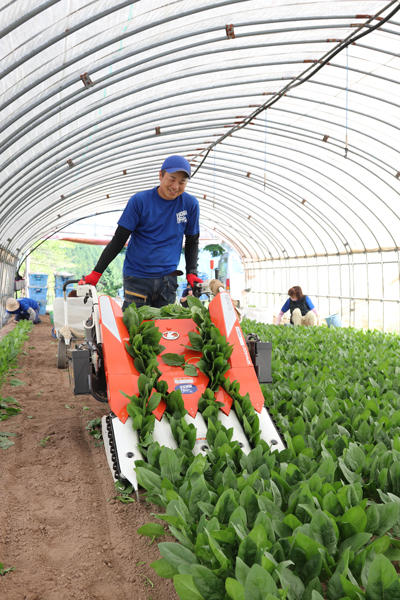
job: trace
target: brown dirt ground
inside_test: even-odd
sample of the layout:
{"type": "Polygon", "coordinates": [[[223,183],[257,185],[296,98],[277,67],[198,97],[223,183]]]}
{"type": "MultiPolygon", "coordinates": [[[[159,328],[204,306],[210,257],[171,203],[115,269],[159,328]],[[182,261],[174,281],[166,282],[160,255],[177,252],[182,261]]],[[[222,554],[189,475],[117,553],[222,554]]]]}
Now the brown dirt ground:
{"type": "MultiPolygon", "coordinates": [[[[88,421],[107,413],[107,405],[99,403],[89,395],[74,396],[67,371],[56,368],[57,339],[52,338],[49,316],[44,314],[41,324],[35,325],[20,357],[17,372],[11,376],[23,381],[25,385],[13,386],[8,382],[1,391],[3,397],[12,396],[20,402],[23,412],[0,423],[0,431],[17,433],[14,446],[0,452],[0,563],[15,570],[0,577],[0,597],[4,600],[163,600],[174,600],[178,598],[171,581],[160,578],[150,567],[150,563],[160,557],[156,543],[136,533],[139,526],[156,519],[151,514],[160,508],[146,504],[144,498],[139,502],[124,504],[115,499],[116,492],[103,447],[98,445],[86,429],[88,421]],[[47,437],[47,444],[39,443],[47,437]]],[[[1,332],[0,336],[14,326],[9,324],[1,332]]]]}

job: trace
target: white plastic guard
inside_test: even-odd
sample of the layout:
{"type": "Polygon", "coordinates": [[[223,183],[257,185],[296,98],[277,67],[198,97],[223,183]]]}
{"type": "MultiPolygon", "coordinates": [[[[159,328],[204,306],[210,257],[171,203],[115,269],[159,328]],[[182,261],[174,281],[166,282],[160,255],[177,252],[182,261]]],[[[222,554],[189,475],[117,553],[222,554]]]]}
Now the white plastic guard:
{"type": "MultiPolygon", "coordinates": [[[[121,476],[125,479],[130,482],[136,492],[138,491],[138,485],[135,468],[135,460],[144,460],[138,446],[139,442],[137,432],[133,429],[131,417],[128,417],[127,421],[123,424],[117,417],[113,417],[111,423],[113,431],[115,446],[120,468],[121,476]]],[[[113,475],[114,481],[116,480],[111,456],[111,452],[108,435],[108,430],[106,421],[107,417],[103,415],[102,420],[102,432],[107,461],[113,475]]]]}

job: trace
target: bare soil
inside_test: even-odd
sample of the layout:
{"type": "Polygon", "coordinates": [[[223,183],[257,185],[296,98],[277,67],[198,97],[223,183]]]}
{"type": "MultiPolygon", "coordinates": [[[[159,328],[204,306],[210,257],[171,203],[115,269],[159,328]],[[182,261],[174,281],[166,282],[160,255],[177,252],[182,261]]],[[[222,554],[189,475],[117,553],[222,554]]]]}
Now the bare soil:
{"type": "MultiPolygon", "coordinates": [[[[0,599],[5,600],[164,600],[178,600],[172,582],[156,575],[149,564],[160,557],[156,543],[137,533],[138,527],[155,519],[152,514],[161,510],[142,499],[126,505],[114,498],[117,494],[103,449],[86,429],[88,421],[106,414],[108,407],[88,395],[74,395],[67,370],[59,370],[56,365],[57,341],[51,335],[51,325],[48,315],[44,315],[40,324],[34,326],[19,360],[18,368],[1,391],[2,397],[13,396],[20,404],[23,412],[0,423],[0,432],[16,432],[15,445],[0,452],[0,564],[15,569],[0,577],[0,599]],[[22,381],[23,385],[12,385],[14,379],[22,381]]],[[[13,326],[7,325],[2,334],[13,326]]]]}

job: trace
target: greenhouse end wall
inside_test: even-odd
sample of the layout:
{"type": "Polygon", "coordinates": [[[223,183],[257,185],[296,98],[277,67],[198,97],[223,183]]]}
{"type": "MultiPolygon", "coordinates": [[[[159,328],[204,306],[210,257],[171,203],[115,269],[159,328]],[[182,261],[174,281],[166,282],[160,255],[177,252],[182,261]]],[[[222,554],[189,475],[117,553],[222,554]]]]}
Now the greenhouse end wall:
{"type": "Polygon", "coordinates": [[[387,332],[400,333],[400,264],[398,251],[380,252],[370,253],[356,253],[334,256],[295,258],[261,261],[249,261],[245,262],[246,288],[250,290],[245,296],[243,303],[248,317],[267,323],[272,323],[288,296],[287,292],[290,287],[297,285],[313,300],[320,317],[320,324],[326,323],[327,317],[337,314],[343,326],[348,326],[363,329],[374,329],[387,332]]]}

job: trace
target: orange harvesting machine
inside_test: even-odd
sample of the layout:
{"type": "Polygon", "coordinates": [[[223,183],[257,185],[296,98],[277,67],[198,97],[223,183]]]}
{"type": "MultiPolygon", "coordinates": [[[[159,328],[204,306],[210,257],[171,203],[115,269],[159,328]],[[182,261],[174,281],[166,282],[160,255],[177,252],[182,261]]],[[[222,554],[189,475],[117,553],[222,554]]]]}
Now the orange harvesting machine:
{"type": "MultiPolygon", "coordinates": [[[[89,379],[89,390],[96,399],[108,403],[110,411],[102,420],[102,430],[107,459],[115,480],[120,479],[129,481],[137,491],[138,486],[135,471],[135,461],[143,459],[139,446],[138,432],[134,430],[132,420],[128,413],[129,396],[138,395],[138,382],[140,374],[134,364],[134,358],[126,351],[125,343],[129,341],[129,333],[123,321],[123,313],[117,301],[109,296],[97,296],[96,287],[86,285],[93,304],[92,315],[85,324],[87,345],[89,379]]],[[[258,416],[261,436],[273,450],[282,451],[286,446],[276,426],[266,408],[260,382],[267,382],[270,375],[270,365],[265,365],[266,357],[264,352],[270,344],[261,342],[254,336],[245,337],[240,326],[238,315],[228,292],[221,288],[208,305],[210,320],[233,348],[225,377],[240,383],[240,394],[249,393],[251,403],[258,416]]],[[[195,376],[185,375],[182,366],[172,366],[165,363],[162,358],[164,353],[182,354],[185,363],[196,364],[202,357],[202,352],[191,347],[189,333],[198,331],[196,323],[190,318],[162,318],[153,320],[161,333],[161,344],[165,349],[157,358],[161,379],[167,383],[169,392],[180,390],[186,411],[185,420],[196,427],[196,441],[193,454],[207,453],[207,426],[198,408],[199,400],[209,384],[208,376],[199,370],[195,376]]],[[[227,429],[233,428],[233,439],[239,442],[243,452],[248,453],[251,447],[233,407],[233,400],[221,386],[215,394],[215,399],[221,403],[218,417],[227,429]]],[[[162,399],[153,412],[155,419],[153,440],[171,448],[177,448],[167,417],[165,403],[162,399]]]]}

